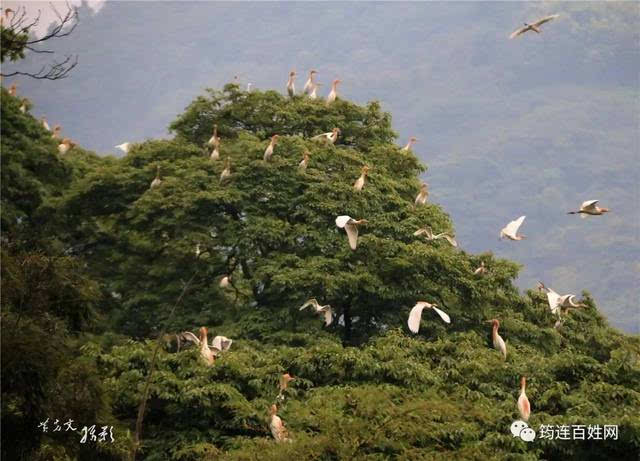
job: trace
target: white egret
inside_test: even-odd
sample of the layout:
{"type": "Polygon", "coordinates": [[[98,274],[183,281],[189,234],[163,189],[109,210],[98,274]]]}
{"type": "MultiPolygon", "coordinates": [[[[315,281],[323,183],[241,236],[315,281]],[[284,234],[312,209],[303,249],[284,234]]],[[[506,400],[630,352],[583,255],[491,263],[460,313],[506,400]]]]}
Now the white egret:
{"type": "Polygon", "coordinates": [[[605,213],[610,211],[610,209],[602,207],[597,206],[598,200],[587,200],[589,201],[584,201],[581,205],[580,209],[577,211],[571,211],[566,214],[580,214],[581,218],[585,218],[590,215],[601,215],[605,213]]]}
{"type": "Polygon", "coordinates": [[[533,31],[539,34],[541,31],[540,26],[543,24],[559,17],[558,13],[553,15],[550,15],[542,18],[530,24],[524,22],[524,26],[519,28],[512,33],[509,38],[512,39],[518,36],[523,34],[528,31],[533,31]]]}
{"type": "Polygon", "coordinates": [[[408,320],[408,326],[411,332],[418,333],[420,325],[422,314],[424,308],[429,308],[434,310],[441,318],[446,324],[451,322],[449,315],[442,310],[438,309],[437,304],[432,304],[425,301],[418,301],[412,309],[411,309],[408,320]]]}
{"type": "Polygon", "coordinates": [[[362,190],[365,184],[368,173],[370,169],[369,167],[365,165],[362,168],[360,177],[356,180],[353,186],[354,190],[358,192],[362,190]]]}
{"type": "Polygon", "coordinates": [[[521,418],[525,423],[529,419],[531,411],[530,403],[527,396],[525,392],[526,386],[526,377],[521,377],[520,394],[517,403],[518,410],[521,418]]]}
{"type": "Polygon", "coordinates": [[[458,245],[456,240],[452,236],[445,232],[437,234],[434,234],[430,226],[426,226],[428,227],[421,228],[414,232],[414,236],[424,235],[427,240],[430,241],[438,240],[443,238],[447,240],[453,247],[457,247],[458,245]]]}
{"type": "Polygon", "coordinates": [[[324,316],[325,326],[329,326],[333,320],[333,312],[331,307],[329,304],[325,305],[320,305],[315,298],[311,298],[304,303],[299,309],[301,311],[309,306],[313,307],[315,312],[319,315],[324,316]]]}
{"type": "Polygon", "coordinates": [[[349,216],[345,215],[336,217],[336,226],[340,228],[344,228],[347,234],[350,247],[352,250],[356,250],[357,246],[358,234],[358,226],[362,224],[366,224],[369,222],[365,219],[355,220],[349,216]]]}
{"type": "Polygon", "coordinates": [[[522,224],[526,217],[527,216],[522,216],[517,219],[508,223],[500,232],[500,239],[505,237],[515,241],[523,240],[526,236],[522,234],[517,234],[518,230],[522,224]]]}

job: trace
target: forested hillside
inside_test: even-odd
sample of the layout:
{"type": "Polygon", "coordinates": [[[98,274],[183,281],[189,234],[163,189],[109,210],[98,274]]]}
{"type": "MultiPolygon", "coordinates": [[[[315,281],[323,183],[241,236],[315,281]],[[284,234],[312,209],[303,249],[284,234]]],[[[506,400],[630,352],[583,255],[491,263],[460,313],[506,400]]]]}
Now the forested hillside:
{"type": "Polygon", "coordinates": [[[427,225],[436,233],[456,234],[454,224],[442,208],[428,199],[424,205],[414,204],[426,168],[410,150],[400,150],[390,116],[374,101],[362,107],[340,98],[331,104],[301,96],[288,98],[274,91],[247,91],[233,84],[199,95],[170,125],[172,138],[134,144],[123,158],[100,157],[78,145],[60,155],[58,144],[34,117],[19,110],[20,100],[2,91],[2,456],[12,460],[129,459],[138,433],[137,460],[412,459],[636,459],[640,451],[640,339],[611,328],[587,291],[579,295],[584,306],[552,315],[546,295],[536,290],[521,296],[513,283],[521,266],[489,253],[471,254],[444,239],[430,240],[413,234],[427,225]],[[520,416],[516,405],[524,375],[531,407],[529,425],[537,431],[541,425],[618,425],[618,440],[536,440],[529,443],[511,435],[510,424],[520,416]],[[114,442],[80,442],[80,432],[44,432],[37,425],[47,418],[113,427],[114,442]],[[234,341],[209,367],[197,347],[186,347],[184,331],[196,332],[203,326],[234,341]],[[419,300],[434,303],[452,319],[446,324],[434,310],[425,308],[417,335],[407,328],[408,313],[419,300]],[[275,403],[291,440],[279,444],[271,435],[268,410],[275,403]],[[336,217],[343,215],[362,220],[355,250],[350,248],[345,230],[336,227],[336,217]],[[298,310],[309,297],[333,307],[330,325],[310,310],[298,310]],[[491,320],[498,319],[507,348],[506,360],[493,346],[491,320]],[[219,158],[212,160],[209,142],[215,124],[219,138],[219,158]],[[310,138],[340,128],[336,144],[310,138]],[[361,192],[352,186],[366,165],[370,169],[361,192]],[[263,157],[272,135],[279,135],[270,160],[263,157]],[[278,391],[282,374],[294,376],[286,389],[278,391]],[[144,420],[136,429],[140,402],[146,401],[144,420]],[[300,167],[306,151],[309,164],[300,167]]]}

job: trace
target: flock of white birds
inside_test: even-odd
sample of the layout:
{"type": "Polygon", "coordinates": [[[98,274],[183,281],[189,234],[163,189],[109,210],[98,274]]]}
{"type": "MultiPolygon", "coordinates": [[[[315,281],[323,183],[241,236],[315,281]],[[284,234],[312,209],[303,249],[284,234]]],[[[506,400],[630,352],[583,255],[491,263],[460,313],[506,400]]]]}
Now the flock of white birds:
{"type": "MultiPolygon", "coordinates": [[[[196,345],[200,347],[200,354],[204,362],[210,366],[214,364],[216,357],[230,348],[233,341],[223,336],[215,336],[210,345],[207,340],[208,329],[204,326],[199,329],[200,337],[188,331],[175,335],[178,351],[183,345],[196,345]]],[[[573,294],[560,295],[539,281],[538,290],[546,293],[550,310],[557,318],[554,328],[560,328],[568,311],[586,306],[576,301],[577,297],[573,294]]],[[[448,325],[451,321],[449,315],[440,309],[437,304],[418,300],[408,315],[408,326],[411,333],[418,334],[424,308],[432,310],[448,325]]],[[[345,230],[350,248],[355,251],[358,243],[359,227],[368,223],[367,219],[354,219],[346,214],[335,218],[336,226],[345,230]]],[[[277,414],[277,404],[270,406],[270,428],[273,436],[278,442],[291,440],[282,420],[277,414]]],[[[321,305],[316,298],[310,298],[299,309],[311,307],[314,313],[322,317],[326,327],[333,322],[334,313],[330,305],[321,305]]],[[[506,225],[500,232],[500,239],[506,238],[516,242],[526,237],[518,232],[526,217],[521,216],[506,225]]],[[[597,205],[599,200],[587,200],[582,203],[579,210],[567,212],[570,214],[578,214],[583,218],[590,216],[602,215],[610,210],[597,205]]],[[[428,241],[445,240],[454,247],[459,247],[453,236],[445,232],[437,234],[428,226],[416,230],[413,235],[417,237],[423,236],[428,241]]],[[[529,24],[525,23],[508,37],[512,39],[530,31],[541,34],[540,26],[560,16],[554,13],[529,24]]],[[[526,395],[526,377],[521,377],[520,393],[517,406],[521,419],[528,422],[531,412],[529,400],[526,395]]],[[[498,332],[500,324],[499,319],[491,319],[493,347],[500,351],[505,361],[507,356],[506,343],[498,332]]],[[[303,88],[303,95],[311,99],[318,99],[317,90],[321,84],[316,81],[318,70],[312,69],[303,88]]],[[[221,159],[220,148],[221,139],[218,135],[216,124],[207,145],[211,147],[210,160],[215,161],[221,159]]],[[[336,127],[331,132],[318,134],[310,139],[334,146],[341,132],[340,128],[336,127]]],[[[264,152],[263,160],[268,163],[273,155],[280,135],[273,134],[264,152]]],[[[359,192],[365,187],[370,166],[365,165],[353,186],[354,191],[359,192]]],[[[283,400],[288,383],[295,378],[286,373],[280,377],[279,391],[276,401],[283,400]]],[[[428,184],[423,182],[414,202],[414,207],[427,204],[428,184]]],[[[334,79],[325,104],[332,104],[338,97],[337,87],[342,80],[334,79]]],[[[286,86],[289,97],[296,96],[295,84],[296,72],[291,70],[286,86]]],[[[60,154],[64,155],[76,145],[68,138],[62,138],[58,148],[60,154]]],[[[52,131],[52,138],[60,140],[61,128],[58,124],[51,130],[46,118],[42,116],[41,123],[46,130],[52,131]]],[[[231,160],[227,157],[220,178],[221,183],[231,177],[231,160]]],[[[304,173],[310,161],[310,152],[306,149],[298,166],[304,173]]],[[[157,165],[155,177],[150,185],[150,190],[162,185],[160,166],[157,165]]],[[[227,289],[232,286],[231,275],[226,275],[219,282],[220,288],[227,289]]],[[[128,154],[134,145],[128,141],[114,147],[128,154]]],[[[474,275],[485,275],[490,271],[483,262],[474,271],[474,275]]],[[[401,151],[410,151],[418,138],[412,136],[401,151]]],[[[24,97],[19,111],[26,113],[32,104],[24,97]]],[[[8,91],[11,96],[17,97],[17,84],[13,82],[8,91]]],[[[200,258],[203,252],[197,243],[195,255],[200,258]]],[[[252,91],[249,85],[246,91],[252,91]]]]}

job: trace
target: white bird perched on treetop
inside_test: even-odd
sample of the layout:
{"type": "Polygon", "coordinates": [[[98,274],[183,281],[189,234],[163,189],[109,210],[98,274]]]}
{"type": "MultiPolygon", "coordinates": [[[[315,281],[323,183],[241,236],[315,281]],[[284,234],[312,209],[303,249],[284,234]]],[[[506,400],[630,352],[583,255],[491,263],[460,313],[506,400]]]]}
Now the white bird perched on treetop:
{"type": "Polygon", "coordinates": [[[337,85],[342,82],[340,81],[342,80],[337,79],[332,82],[332,85],[331,90],[327,98],[327,104],[329,104],[335,101],[337,97],[337,85]]]}
{"type": "Polygon", "coordinates": [[[506,360],[507,354],[507,350],[506,345],[503,339],[499,334],[498,331],[500,324],[499,319],[493,319],[488,323],[492,323],[492,339],[494,348],[502,353],[504,359],[506,360]]]}
{"type": "Polygon", "coordinates": [[[358,225],[369,223],[366,219],[355,220],[347,215],[343,215],[336,218],[336,226],[340,228],[344,228],[347,234],[350,247],[352,250],[356,250],[357,246],[358,234],[358,225]]]}
{"type": "Polygon", "coordinates": [[[281,395],[287,388],[289,382],[295,380],[294,376],[293,378],[289,373],[285,373],[281,375],[279,382],[279,391],[281,395]]]}
{"type": "Polygon", "coordinates": [[[312,69],[309,73],[309,76],[304,86],[303,91],[306,94],[308,94],[315,90],[315,76],[317,73],[317,71],[312,69]]]}
{"type": "MultiPolygon", "coordinates": [[[[210,351],[214,357],[218,355],[218,353],[229,350],[233,341],[230,339],[223,336],[217,336],[213,338],[210,347],[208,344],[207,346],[210,350],[213,349],[213,351],[210,351]]],[[[191,332],[187,331],[177,334],[178,340],[200,346],[202,346],[202,330],[201,333],[201,338],[199,338],[191,332]]],[[[180,348],[180,342],[177,347],[180,348]]],[[[203,358],[207,359],[203,354],[203,358]]]]}
{"type": "Polygon", "coordinates": [[[428,185],[426,182],[421,184],[420,190],[416,197],[414,203],[415,208],[419,205],[424,205],[426,202],[429,194],[428,189],[428,185]]]}
{"type": "Polygon", "coordinates": [[[332,322],[333,318],[333,312],[331,306],[328,304],[323,306],[319,304],[315,298],[311,298],[304,303],[299,309],[301,311],[307,307],[312,306],[318,315],[324,315],[325,326],[329,326],[332,322]]]}
{"type": "Polygon", "coordinates": [[[353,186],[354,190],[359,192],[360,191],[361,191],[365,184],[366,180],[366,178],[370,169],[370,168],[366,165],[362,167],[360,176],[355,182],[353,186]]]}
{"type": "Polygon", "coordinates": [[[60,139],[61,127],[60,125],[55,125],[53,129],[53,132],[51,137],[55,139],[60,139]]]}
{"type": "Polygon", "coordinates": [[[411,137],[408,142],[401,150],[404,151],[411,151],[412,146],[413,146],[418,139],[415,137],[411,137]]]}
{"type": "Polygon", "coordinates": [[[519,229],[526,217],[527,216],[522,216],[517,219],[508,223],[500,232],[500,240],[504,237],[517,241],[524,239],[525,235],[521,234],[517,234],[518,229],[519,229]]]}
{"type": "Polygon", "coordinates": [[[295,95],[295,87],[294,82],[296,75],[297,75],[295,71],[291,71],[289,75],[289,76],[286,88],[289,96],[292,97],[295,95]]]}
{"type": "Polygon", "coordinates": [[[126,142],[119,145],[116,145],[115,148],[119,149],[126,154],[128,154],[129,150],[130,150],[131,144],[130,142],[126,142]]]}
{"type": "Polygon", "coordinates": [[[264,154],[263,159],[265,162],[270,160],[270,159],[273,154],[275,146],[277,142],[279,135],[276,134],[272,136],[269,144],[265,150],[264,154]]]}
{"type": "Polygon", "coordinates": [[[427,227],[421,228],[414,232],[414,236],[424,235],[427,240],[430,241],[437,240],[443,238],[447,240],[452,246],[457,247],[458,245],[456,240],[452,236],[445,232],[434,235],[432,230],[428,225],[427,227]]]}
{"type": "Polygon", "coordinates": [[[225,167],[222,171],[220,177],[220,182],[222,182],[229,178],[231,175],[231,165],[230,158],[227,157],[225,161],[225,167]]]}
{"type": "Polygon", "coordinates": [[[474,275],[483,275],[487,273],[488,271],[485,266],[485,265],[484,261],[482,261],[479,267],[474,270],[474,275]]]}
{"type": "Polygon", "coordinates": [[[15,97],[17,94],[17,83],[12,83],[12,85],[10,86],[8,91],[10,95],[15,97]]]}
{"type": "Polygon", "coordinates": [[[537,33],[542,33],[539,27],[543,24],[552,20],[560,16],[556,14],[548,16],[544,17],[530,24],[524,23],[524,26],[516,30],[511,34],[509,38],[512,39],[528,31],[534,31],[537,33]]]}
{"type": "Polygon", "coordinates": [[[598,207],[597,204],[600,200],[589,200],[583,202],[579,210],[577,211],[571,211],[566,214],[580,214],[581,218],[585,218],[589,215],[601,215],[605,213],[610,211],[610,209],[602,207],[598,207]]]}
{"type": "Polygon", "coordinates": [[[58,146],[58,150],[60,154],[66,154],[71,148],[75,146],[75,142],[74,144],[69,138],[64,138],[60,144],[58,146]]]}
{"type": "Polygon", "coordinates": [[[207,338],[208,329],[204,326],[200,328],[200,339],[199,337],[200,345],[200,353],[202,358],[208,366],[214,365],[215,360],[215,355],[208,345],[207,338]]]}
{"type": "Polygon", "coordinates": [[[424,308],[430,308],[434,310],[441,318],[445,323],[451,323],[450,317],[446,313],[441,310],[437,308],[437,304],[433,304],[423,301],[418,301],[412,309],[411,309],[408,320],[408,326],[411,332],[418,333],[420,325],[422,313],[424,308]]]}
{"type": "Polygon", "coordinates": [[[224,276],[223,276],[219,283],[219,286],[224,289],[228,288],[230,286],[231,282],[231,275],[226,275],[224,276]]]}
{"type": "Polygon", "coordinates": [[[521,419],[526,422],[529,419],[531,411],[530,403],[527,396],[525,392],[526,386],[526,377],[521,377],[520,393],[517,404],[518,409],[521,419]]]}
{"type": "Polygon", "coordinates": [[[22,101],[22,103],[19,109],[22,113],[26,113],[30,104],[30,102],[27,98],[23,98],[22,101]]]}
{"type": "Polygon", "coordinates": [[[305,171],[308,165],[310,158],[310,154],[308,150],[304,150],[306,151],[303,154],[303,158],[300,162],[298,166],[300,170],[305,171]]]}
{"type": "Polygon", "coordinates": [[[333,128],[332,132],[323,133],[312,137],[311,139],[313,140],[317,140],[325,142],[327,142],[332,145],[337,141],[338,136],[341,131],[340,128],[335,127],[337,128],[333,128]]]}
{"type": "Polygon", "coordinates": [[[277,407],[274,403],[270,408],[270,413],[271,417],[269,426],[272,434],[276,442],[291,441],[287,430],[284,426],[284,424],[279,416],[277,416],[277,407]]]}
{"type": "Polygon", "coordinates": [[[46,117],[42,116],[44,117],[41,117],[41,123],[44,129],[48,130],[46,131],[51,131],[50,127],[47,121],[46,117]]]}
{"type": "Polygon", "coordinates": [[[155,178],[152,181],[150,185],[150,189],[151,189],[160,185],[161,185],[162,181],[160,174],[160,165],[157,165],[156,174],[155,178]]]}
{"type": "Polygon", "coordinates": [[[219,147],[220,143],[219,144],[219,139],[218,137],[218,142],[214,145],[213,149],[210,155],[210,160],[218,160],[220,157],[219,147]]]}
{"type": "Polygon", "coordinates": [[[214,124],[214,130],[212,136],[208,141],[207,144],[213,146],[217,146],[218,142],[219,144],[220,139],[217,135],[217,124],[214,124]]]}
{"type": "Polygon", "coordinates": [[[317,99],[317,91],[318,87],[322,85],[321,83],[314,83],[311,91],[309,95],[309,98],[314,100],[317,99]]]}

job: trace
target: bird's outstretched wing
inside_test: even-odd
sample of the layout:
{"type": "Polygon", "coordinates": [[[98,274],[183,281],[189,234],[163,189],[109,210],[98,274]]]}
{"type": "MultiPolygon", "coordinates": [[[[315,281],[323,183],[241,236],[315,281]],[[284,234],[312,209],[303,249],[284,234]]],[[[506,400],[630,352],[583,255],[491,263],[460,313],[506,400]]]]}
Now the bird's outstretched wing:
{"type": "Polygon", "coordinates": [[[332,323],[333,319],[333,312],[331,307],[327,305],[324,309],[325,322],[325,326],[329,326],[332,323]]]}
{"type": "Polygon", "coordinates": [[[553,14],[555,15],[550,15],[542,18],[538,20],[532,24],[533,26],[537,27],[543,24],[559,17],[559,14],[553,14]]]}
{"type": "Polygon", "coordinates": [[[408,319],[408,326],[411,332],[418,333],[423,309],[429,304],[425,302],[417,302],[411,310],[408,319]]]}
{"type": "Polygon", "coordinates": [[[317,309],[318,303],[316,299],[315,298],[311,298],[305,302],[299,309],[300,310],[302,310],[309,306],[312,306],[317,309]]]}
{"type": "Polygon", "coordinates": [[[347,234],[350,247],[352,250],[356,250],[357,247],[358,231],[357,225],[351,223],[347,223],[344,228],[347,234]]]}
{"type": "Polygon", "coordinates": [[[179,338],[183,341],[197,345],[200,345],[200,340],[196,335],[191,332],[187,331],[185,331],[179,334],[179,338]]]}
{"type": "Polygon", "coordinates": [[[456,240],[452,237],[446,234],[443,234],[444,238],[454,247],[457,247],[458,245],[456,240]]]}
{"type": "Polygon", "coordinates": [[[522,34],[528,30],[529,26],[523,26],[513,32],[509,37],[511,39],[512,39],[522,34]]]}
{"type": "Polygon", "coordinates": [[[596,204],[600,201],[598,200],[587,200],[589,201],[584,201],[581,206],[581,210],[586,210],[595,209],[596,204]]]}
{"type": "Polygon", "coordinates": [[[513,221],[510,222],[505,228],[505,233],[514,236],[516,235],[518,230],[522,224],[526,217],[527,216],[522,216],[517,219],[513,221]]]}
{"type": "Polygon", "coordinates": [[[450,316],[443,311],[439,309],[434,305],[431,305],[432,309],[441,317],[443,321],[447,323],[451,323],[450,316]]]}

